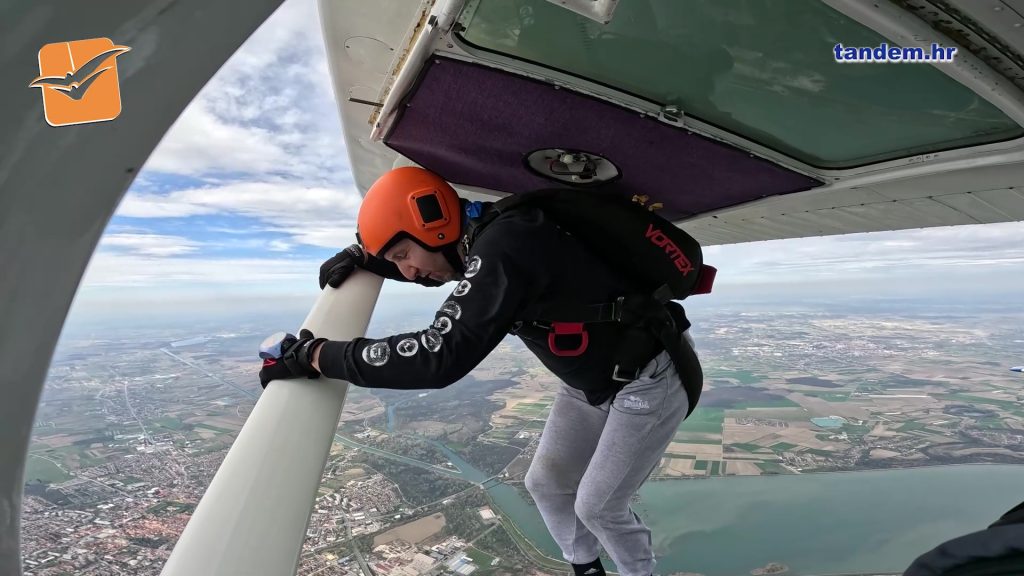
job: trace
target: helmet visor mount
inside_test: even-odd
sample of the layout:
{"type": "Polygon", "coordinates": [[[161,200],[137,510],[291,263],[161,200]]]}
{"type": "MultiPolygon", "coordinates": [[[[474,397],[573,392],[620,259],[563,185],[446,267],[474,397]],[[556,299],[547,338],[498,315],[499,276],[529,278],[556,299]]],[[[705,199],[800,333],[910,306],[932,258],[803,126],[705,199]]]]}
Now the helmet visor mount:
{"type": "Polygon", "coordinates": [[[451,220],[451,216],[448,212],[447,207],[440,201],[438,190],[431,189],[409,195],[411,213],[414,215],[414,221],[424,232],[447,225],[451,220]]]}

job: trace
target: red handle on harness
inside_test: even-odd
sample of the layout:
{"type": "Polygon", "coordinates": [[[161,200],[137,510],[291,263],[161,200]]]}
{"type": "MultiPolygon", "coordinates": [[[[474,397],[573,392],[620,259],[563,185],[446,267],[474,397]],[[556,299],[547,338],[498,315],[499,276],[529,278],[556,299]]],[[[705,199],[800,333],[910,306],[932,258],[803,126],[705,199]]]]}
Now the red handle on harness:
{"type": "Polygon", "coordinates": [[[581,355],[587,348],[589,341],[589,335],[584,329],[584,324],[576,322],[551,322],[551,330],[548,335],[549,350],[557,356],[571,357],[581,355]],[[575,349],[560,349],[556,344],[556,337],[562,335],[579,335],[581,338],[581,344],[575,349]]]}

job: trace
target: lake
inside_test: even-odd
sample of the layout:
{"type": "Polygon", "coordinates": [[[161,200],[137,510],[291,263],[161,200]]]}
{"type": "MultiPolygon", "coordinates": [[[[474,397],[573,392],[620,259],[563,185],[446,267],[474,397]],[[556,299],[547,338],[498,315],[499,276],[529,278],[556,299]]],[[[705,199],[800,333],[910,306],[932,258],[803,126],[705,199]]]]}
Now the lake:
{"type": "MultiPolygon", "coordinates": [[[[640,491],[641,502],[633,507],[651,528],[658,564],[655,571],[662,574],[680,571],[698,572],[709,576],[742,576],[773,561],[789,565],[788,576],[882,572],[902,572],[915,557],[944,541],[983,528],[1024,499],[1024,466],[980,464],[857,472],[734,477],[648,482],[640,491]]],[[[554,558],[562,558],[535,507],[522,498],[514,487],[502,484],[487,489],[496,506],[544,553],[554,558]]],[[[488,476],[442,445],[438,445],[469,481],[482,482],[488,476]]]]}
{"type": "MultiPolygon", "coordinates": [[[[774,561],[788,565],[791,575],[839,574],[873,572],[902,572],[915,557],[944,541],[983,528],[1024,499],[1024,465],[970,465],[894,470],[755,477],[736,477],[648,482],[640,491],[641,503],[633,506],[652,530],[659,574],[690,570],[710,576],[738,576],[774,561]]],[[[499,485],[489,491],[496,503],[538,547],[551,557],[561,558],[536,509],[525,502],[511,486],[499,485]]]]}

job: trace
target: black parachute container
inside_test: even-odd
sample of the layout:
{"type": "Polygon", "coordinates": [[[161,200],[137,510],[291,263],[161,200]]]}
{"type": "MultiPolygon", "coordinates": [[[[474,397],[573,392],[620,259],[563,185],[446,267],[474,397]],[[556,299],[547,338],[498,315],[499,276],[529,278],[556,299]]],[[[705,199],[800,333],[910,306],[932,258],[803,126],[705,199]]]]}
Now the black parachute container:
{"type": "Polygon", "coordinates": [[[467,238],[471,244],[476,232],[503,212],[526,206],[539,208],[560,226],[598,254],[621,268],[636,281],[637,288],[651,295],[660,302],[683,299],[692,294],[709,292],[715,270],[704,265],[700,244],[691,236],[654,212],[608,188],[548,189],[516,194],[495,202],[482,219],[474,222],[467,238]]]}
{"type": "Polygon", "coordinates": [[[695,409],[702,390],[703,374],[692,347],[678,336],[680,305],[670,302],[710,291],[717,270],[704,264],[700,245],[694,238],[665,219],[612,189],[605,187],[583,189],[547,189],[513,195],[490,205],[480,217],[471,219],[468,232],[462,241],[469,247],[483,228],[502,213],[522,207],[536,208],[600,257],[619,269],[630,279],[637,293],[619,297],[614,303],[583,305],[573,302],[553,302],[524,312],[524,319],[535,326],[547,324],[549,349],[558,356],[575,356],[585,351],[587,344],[586,324],[596,322],[620,322],[634,332],[623,340],[614,354],[615,366],[611,379],[622,382],[634,381],[650,358],[650,338],[654,338],[669,355],[680,374],[689,402],[688,416],[695,409]],[[579,339],[579,346],[564,348],[557,342],[560,338],[574,337],[579,339]]]}

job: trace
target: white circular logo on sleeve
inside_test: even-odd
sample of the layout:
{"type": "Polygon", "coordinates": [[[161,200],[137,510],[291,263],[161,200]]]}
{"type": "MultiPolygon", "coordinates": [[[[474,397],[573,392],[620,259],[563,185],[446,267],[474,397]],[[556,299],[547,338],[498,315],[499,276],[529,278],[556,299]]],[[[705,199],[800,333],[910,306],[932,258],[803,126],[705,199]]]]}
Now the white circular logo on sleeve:
{"type": "Polygon", "coordinates": [[[456,320],[460,318],[462,311],[461,306],[455,302],[450,300],[445,302],[442,306],[440,311],[456,320]]]}
{"type": "Polygon", "coordinates": [[[452,326],[452,321],[449,317],[445,316],[439,316],[433,324],[433,327],[437,329],[441,334],[447,334],[451,330],[452,326]]]}
{"type": "Polygon", "coordinates": [[[421,337],[421,342],[426,349],[431,352],[437,352],[440,348],[443,342],[443,339],[441,333],[434,329],[429,329],[425,331],[421,337]]]}
{"type": "Polygon", "coordinates": [[[396,348],[397,353],[404,357],[409,357],[415,355],[418,351],[419,345],[415,338],[406,338],[399,342],[396,348]]]}
{"type": "Polygon", "coordinates": [[[376,342],[364,348],[362,353],[362,357],[365,362],[373,366],[382,366],[388,362],[390,355],[390,348],[386,342],[376,342]]]}
{"type": "Polygon", "coordinates": [[[468,293],[471,287],[471,283],[467,280],[462,280],[456,287],[453,292],[453,295],[457,297],[462,296],[468,293]]]}
{"type": "Polygon", "coordinates": [[[482,262],[481,258],[478,256],[474,256],[469,262],[463,277],[467,278],[471,278],[477,274],[480,270],[482,262]]]}

